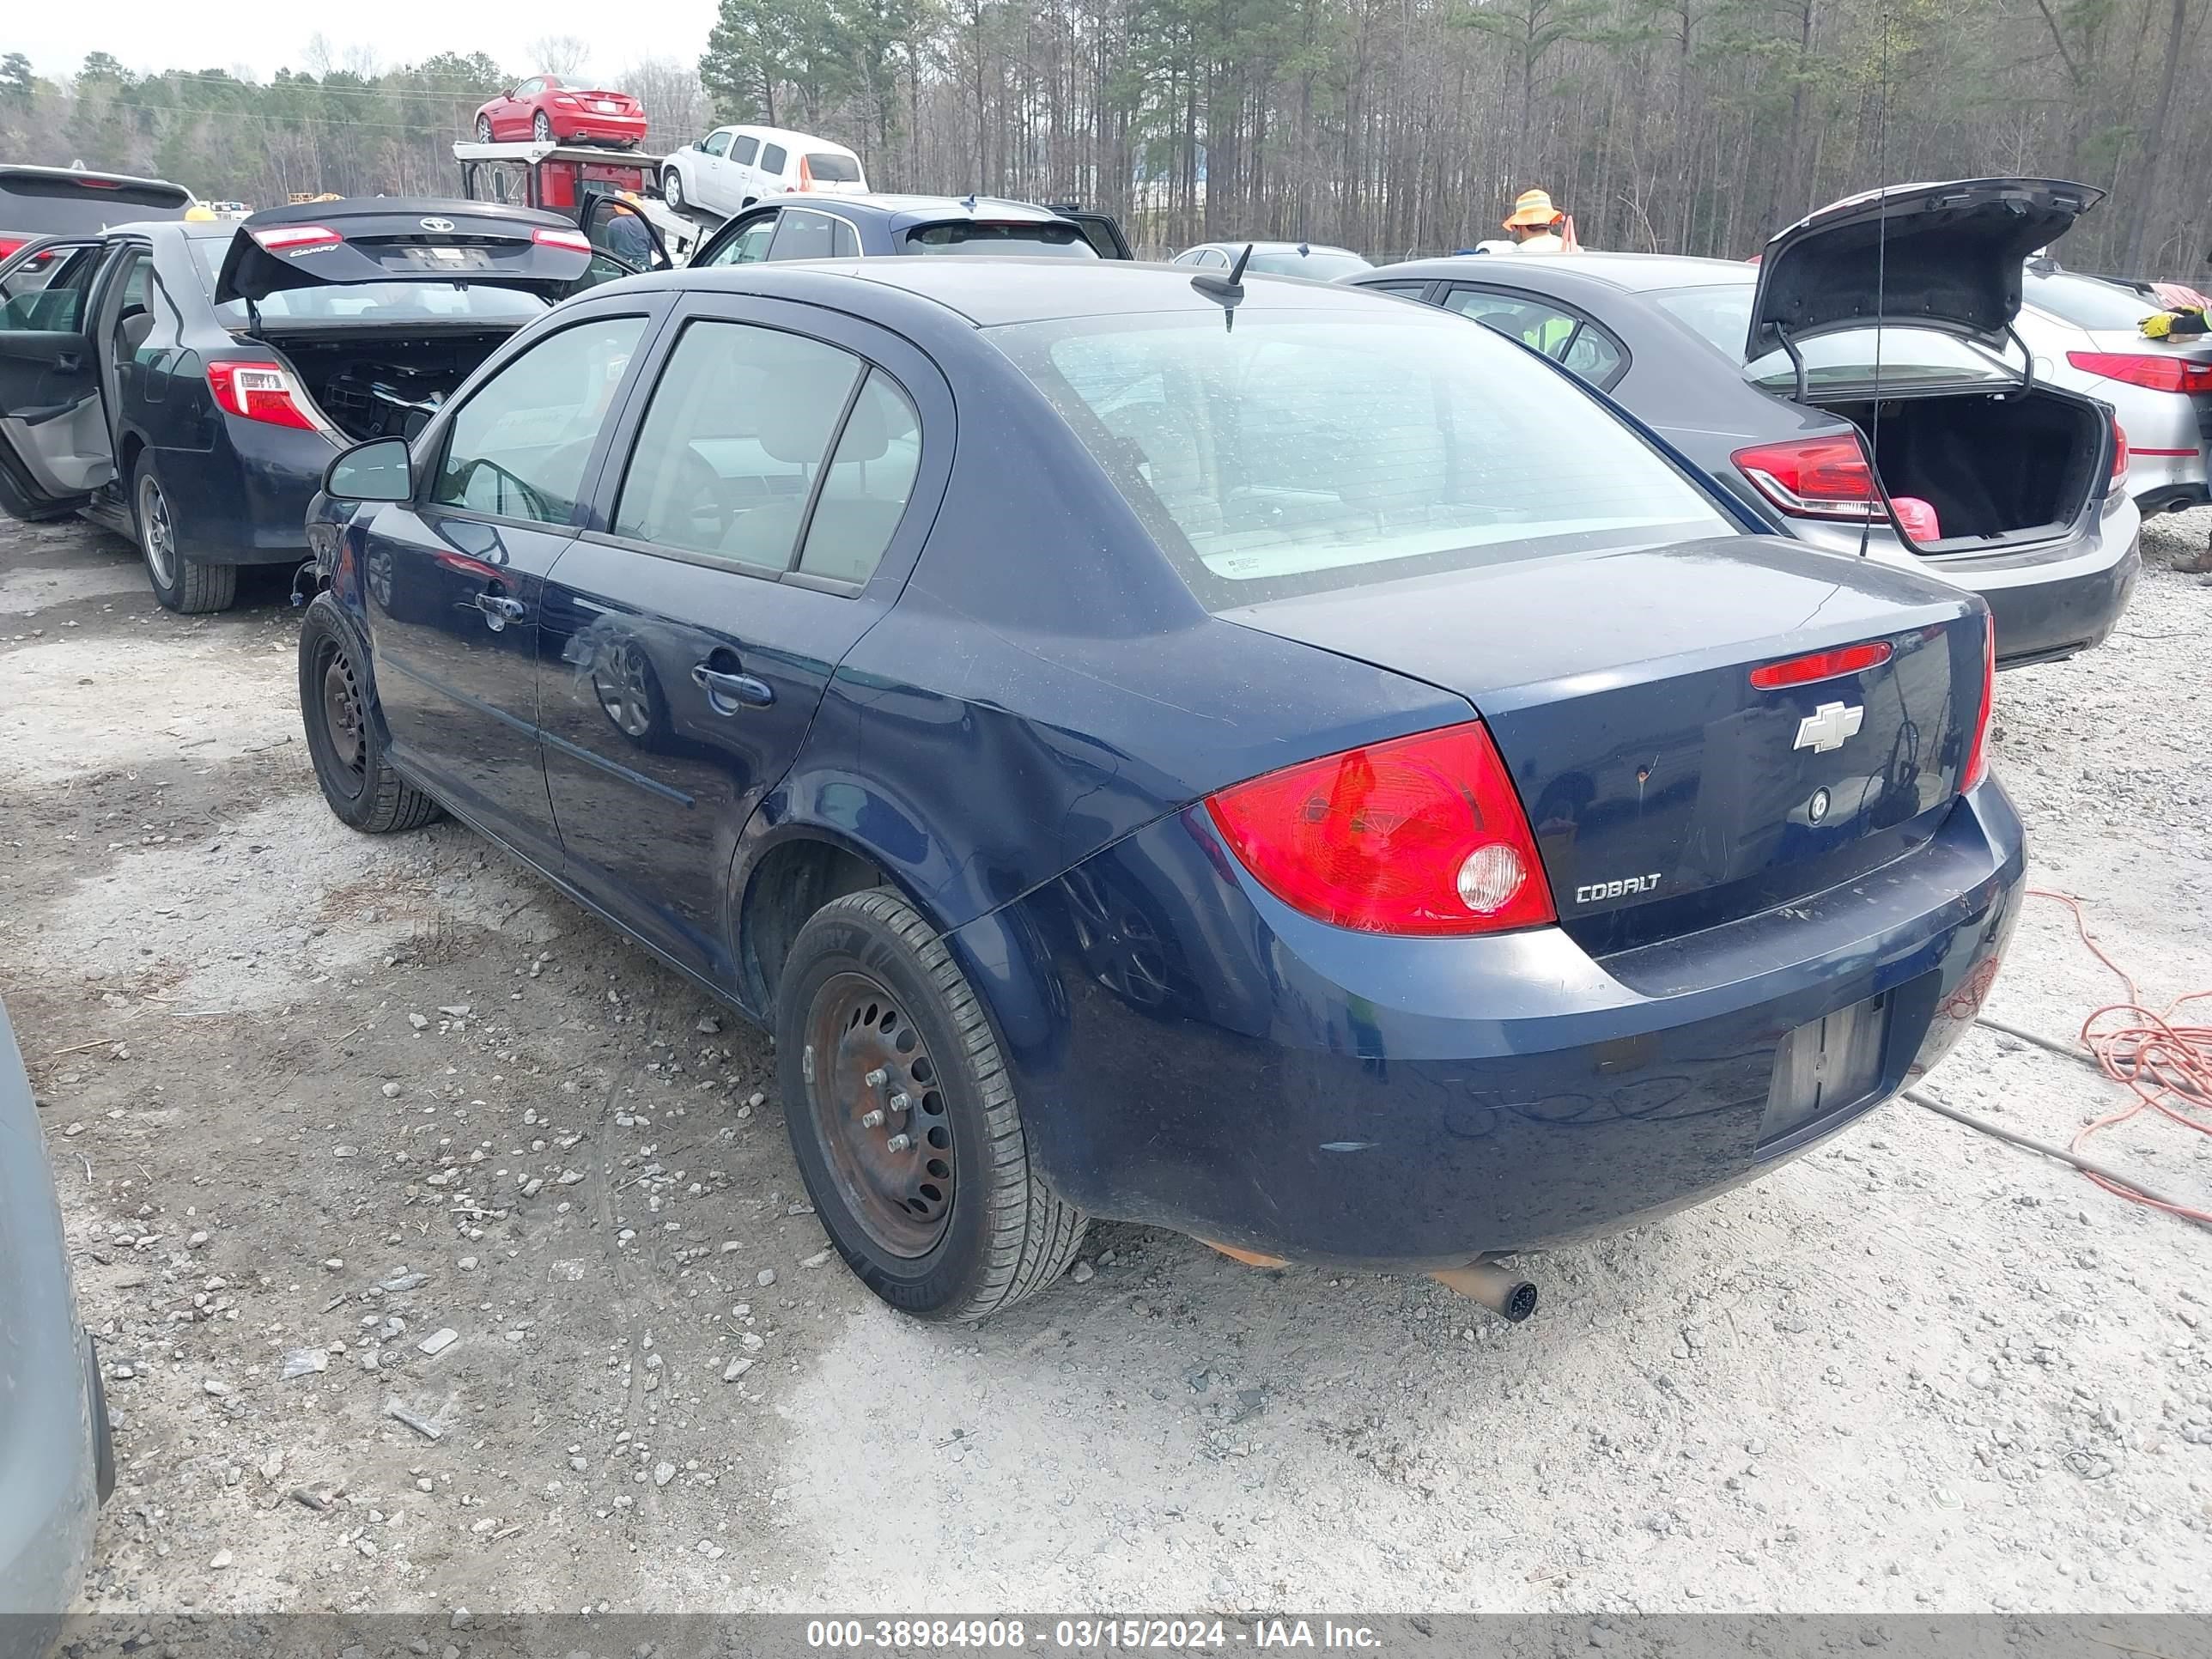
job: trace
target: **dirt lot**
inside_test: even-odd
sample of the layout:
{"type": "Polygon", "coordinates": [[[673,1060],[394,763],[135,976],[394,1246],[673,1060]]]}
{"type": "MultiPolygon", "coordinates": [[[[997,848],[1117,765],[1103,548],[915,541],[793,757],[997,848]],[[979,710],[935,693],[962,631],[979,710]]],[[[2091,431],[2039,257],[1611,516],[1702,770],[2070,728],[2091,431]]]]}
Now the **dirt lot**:
{"type": "MultiPolygon", "coordinates": [[[[317,797],[295,712],[294,617],[278,580],[233,615],[193,622],[157,610],[131,549],[85,527],[0,526],[0,981],[34,1073],[88,1320],[101,1334],[123,1462],[85,1595],[91,1609],[2197,1609],[2212,1608],[2212,1237],[1904,1103],[1760,1184],[1632,1235],[1542,1261],[1543,1310],[1510,1329],[1428,1281],[1244,1269],[1178,1236],[1101,1228],[1078,1276],[980,1333],[930,1328],[890,1316],[826,1256],[784,1139],[766,1043],[459,828],[370,841],[337,825],[317,797]]],[[[2148,572],[2119,639],[2082,660],[2004,678],[1996,763],[2031,824],[2037,882],[2075,892],[2153,1001],[2212,983],[2210,584],[2160,566],[2148,572]]],[[[2064,1060],[1978,1031],[1933,1083],[1952,1102],[2062,1141],[2118,1092],[2064,1060]]],[[[2025,920],[1992,1011],[2060,1037],[2119,988],[2043,901],[2025,920]]],[[[2097,1143],[2174,1189],[2212,1195],[2212,1139],[2137,1121],[2097,1143]]],[[[2212,513],[2154,526],[2154,556],[2203,546],[2212,513]]]]}

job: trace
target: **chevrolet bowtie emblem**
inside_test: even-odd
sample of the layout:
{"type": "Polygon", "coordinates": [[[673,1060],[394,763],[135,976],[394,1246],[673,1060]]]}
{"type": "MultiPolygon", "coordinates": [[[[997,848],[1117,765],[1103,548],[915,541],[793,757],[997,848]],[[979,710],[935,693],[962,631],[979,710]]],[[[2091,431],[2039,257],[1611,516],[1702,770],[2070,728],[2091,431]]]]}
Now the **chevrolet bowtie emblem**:
{"type": "Polygon", "coordinates": [[[1863,719],[1863,707],[1848,706],[1840,702],[1828,702],[1820,705],[1814,714],[1801,719],[1792,749],[1812,749],[1816,754],[1834,750],[1860,730],[1863,719]]]}

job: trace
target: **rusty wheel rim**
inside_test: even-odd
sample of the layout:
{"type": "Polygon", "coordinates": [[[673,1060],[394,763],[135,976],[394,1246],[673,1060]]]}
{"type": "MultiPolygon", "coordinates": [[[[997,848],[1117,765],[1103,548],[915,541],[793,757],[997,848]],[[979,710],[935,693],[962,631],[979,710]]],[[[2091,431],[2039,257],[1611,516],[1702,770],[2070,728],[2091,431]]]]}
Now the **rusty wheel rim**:
{"type": "Polygon", "coordinates": [[[944,1237],[955,1201],[954,1150],[940,1074],[908,1011],[879,983],[866,975],[848,972],[830,980],[815,995],[806,1058],[809,1104],[819,1128],[829,1168],[849,1210],[872,1242],[889,1255],[909,1261],[927,1255],[944,1237]]]}

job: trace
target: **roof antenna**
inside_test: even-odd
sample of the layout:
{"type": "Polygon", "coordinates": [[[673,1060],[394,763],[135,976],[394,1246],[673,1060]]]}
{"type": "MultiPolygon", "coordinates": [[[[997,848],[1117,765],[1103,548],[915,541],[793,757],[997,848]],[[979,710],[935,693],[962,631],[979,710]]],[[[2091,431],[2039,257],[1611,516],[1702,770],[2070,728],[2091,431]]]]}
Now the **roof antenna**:
{"type": "MultiPolygon", "coordinates": [[[[1873,386],[1873,411],[1869,441],[1869,483],[1886,513],[1887,494],[1879,475],[1879,434],[1881,420],[1881,380],[1886,305],[1887,204],[1889,185],[1882,184],[1878,204],[1876,276],[1877,280],[1873,386]]],[[[1881,40],[1879,75],[1881,100],[1877,120],[1877,163],[1881,179],[1887,180],[1887,126],[1891,18],[1886,4],[1880,13],[1881,40]]],[[[1863,525],[1858,556],[1867,557],[1876,503],[1870,501],[1863,525]]],[[[1902,539],[1907,535],[1901,525],[1896,525],[1896,532],[1902,539]]]]}
{"type": "Polygon", "coordinates": [[[1248,242],[1224,277],[1202,273],[1191,278],[1191,286],[1200,294],[1224,306],[1225,331],[1233,331],[1235,307],[1246,295],[1241,279],[1255,246],[1248,242]]]}

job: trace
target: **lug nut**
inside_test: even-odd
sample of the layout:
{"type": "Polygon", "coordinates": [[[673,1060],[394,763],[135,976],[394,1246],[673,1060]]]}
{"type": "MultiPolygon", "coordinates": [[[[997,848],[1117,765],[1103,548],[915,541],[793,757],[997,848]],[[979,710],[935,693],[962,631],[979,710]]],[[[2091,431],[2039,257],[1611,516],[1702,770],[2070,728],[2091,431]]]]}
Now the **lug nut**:
{"type": "Polygon", "coordinates": [[[897,1091],[890,1095],[888,1103],[889,1109],[892,1113],[903,1114],[908,1111],[910,1105],[909,1095],[903,1091],[897,1091]]]}
{"type": "Polygon", "coordinates": [[[881,1109],[873,1109],[865,1114],[860,1121],[863,1127],[872,1129],[880,1127],[885,1120],[885,1114],[881,1109]]]}
{"type": "Polygon", "coordinates": [[[864,1081],[866,1085],[872,1088],[882,1086],[888,1079],[888,1071],[881,1066],[871,1070],[865,1075],[864,1081]]]}
{"type": "Polygon", "coordinates": [[[894,1152],[902,1152],[908,1149],[912,1145],[911,1137],[902,1133],[892,1135],[887,1142],[888,1149],[894,1152]]]}

